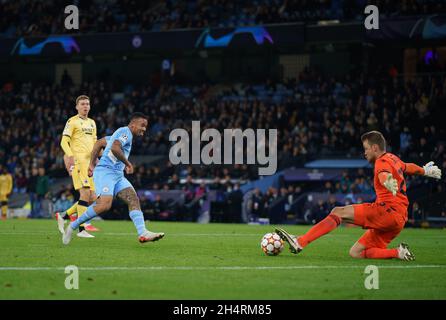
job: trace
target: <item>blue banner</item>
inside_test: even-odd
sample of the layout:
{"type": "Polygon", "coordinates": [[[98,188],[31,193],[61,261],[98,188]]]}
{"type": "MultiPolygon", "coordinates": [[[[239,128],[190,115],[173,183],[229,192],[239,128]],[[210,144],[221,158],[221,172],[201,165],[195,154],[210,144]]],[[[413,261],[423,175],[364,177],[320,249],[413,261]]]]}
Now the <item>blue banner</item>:
{"type": "Polygon", "coordinates": [[[269,25],[245,27],[223,28],[190,29],[158,32],[89,34],[81,35],[51,35],[47,37],[42,37],[7,39],[0,40],[0,57],[13,56],[60,56],[81,55],[101,53],[128,53],[158,50],[187,49],[239,48],[253,48],[271,46],[294,46],[301,45],[304,40],[304,25],[297,23],[292,24],[269,25]]]}

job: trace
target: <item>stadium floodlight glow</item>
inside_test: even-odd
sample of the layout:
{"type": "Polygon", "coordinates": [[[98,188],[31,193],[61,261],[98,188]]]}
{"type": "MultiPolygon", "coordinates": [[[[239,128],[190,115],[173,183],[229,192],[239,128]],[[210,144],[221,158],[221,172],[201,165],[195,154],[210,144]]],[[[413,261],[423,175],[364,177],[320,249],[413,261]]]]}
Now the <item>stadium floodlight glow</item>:
{"type": "Polygon", "coordinates": [[[266,139],[266,129],[246,129],[243,131],[240,129],[224,129],[223,137],[224,141],[223,146],[224,156],[222,160],[222,137],[219,131],[213,128],[205,129],[201,134],[200,125],[200,121],[192,121],[192,138],[185,129],[174,129],[169,135],[169,141],[176,142],[170,149],[169,154],[169,160],[173,165],[184,164],[202,164],[206,165],[217,164],[244,164],[244,156],[246,153],[246,164],[256,164],[256,156],[257,158],[257,164],[267,166],[258,168],[259,175],[273,175],[277,169],[277,129],[268,129],[268,139],[266,139]],[[201,142],[210,142],[204,146],[201,150],[201,142]],[[192,157],[190,157],[190,141],[191,143],[192,157]],[[268,142],[268,156],[266,153],[266,146],[268,142]],[[233,155],[234,153],[235,162],[233,162],[233,155]],[[246,138],[246,146],[244,143],[246,138]]]}

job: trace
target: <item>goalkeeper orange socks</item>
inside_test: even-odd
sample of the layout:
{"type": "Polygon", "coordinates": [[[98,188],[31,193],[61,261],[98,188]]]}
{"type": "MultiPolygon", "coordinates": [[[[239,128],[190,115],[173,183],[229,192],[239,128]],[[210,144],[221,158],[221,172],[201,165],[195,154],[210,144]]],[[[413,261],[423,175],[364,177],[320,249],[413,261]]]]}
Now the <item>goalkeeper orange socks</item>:
{"type": "Polygon", "coordinates": [[[383,259],[398,258],[398,249],[391,249],[373,248],[370,248],[366,249],[361,252],[361,258],[378,259],[383,259]]]}
{"type": "Polygon", "coordinates": [[[334,214],[329,214],[327,217],[312,227],[305,235],[301,236],[298,240],[299,244],[303,247],[307,246],[310,243],[322,236],[330,232],[339,226],[341,222],[341,218],[334,214]]]}

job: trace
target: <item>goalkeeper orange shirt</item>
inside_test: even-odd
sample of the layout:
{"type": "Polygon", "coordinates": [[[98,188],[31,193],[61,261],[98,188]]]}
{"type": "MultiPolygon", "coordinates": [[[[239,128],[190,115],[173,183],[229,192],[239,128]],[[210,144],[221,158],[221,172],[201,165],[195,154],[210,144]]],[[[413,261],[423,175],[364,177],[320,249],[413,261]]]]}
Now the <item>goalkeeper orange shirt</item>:
{"type": "Polygon", "coordinates": [[[406,185],[404,175],[406,168],[406,164],[395,155],[391,153],[385,153],[375,161],[374,172],[374,186],[376,194],[376,200],[375,202],[379,203],[383,202],[390,203],[403,206],[407,208],[409,204],[409,201],[406,194],[406,185]],[[380,183],[378,175],[382,172],[386,172],[391,173],[394,179],[396,179],[399,187],[396,195],[395,196],[380,183]]]}

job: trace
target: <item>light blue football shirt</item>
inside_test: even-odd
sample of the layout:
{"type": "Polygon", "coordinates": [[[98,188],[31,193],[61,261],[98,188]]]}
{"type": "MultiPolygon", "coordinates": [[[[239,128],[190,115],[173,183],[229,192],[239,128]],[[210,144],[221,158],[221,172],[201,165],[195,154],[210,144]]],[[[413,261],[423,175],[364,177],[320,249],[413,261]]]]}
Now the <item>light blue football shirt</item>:
{"type": "Polygon", "coordinates": [[[127,160],[129,156],[131,151],[132,146],[132,142],[133,136],[128,126],[117,129],[109,138],[106,137],[107,144],[102,156],[99,162],[98,166],[110,168],[116,171],[123,171],[125,167],[124,163],[115,157],[111,150],[113,142],[117,140],[121,142],[121,147],[127,160]]]}

